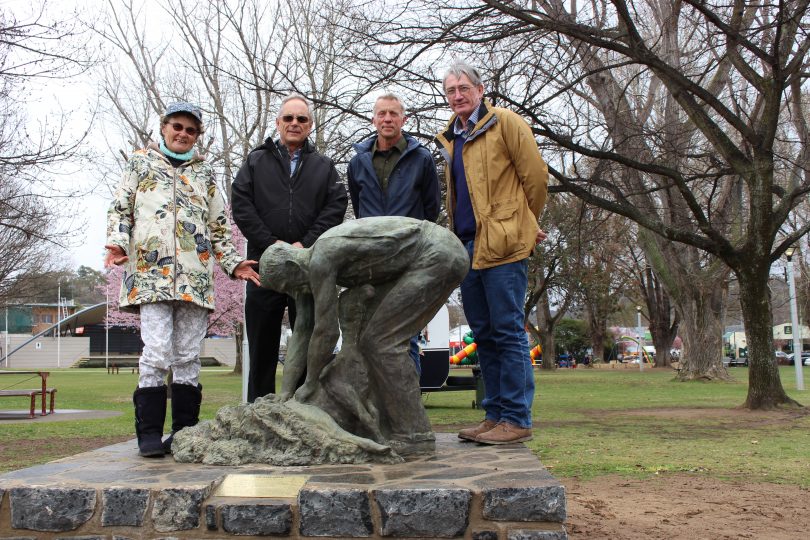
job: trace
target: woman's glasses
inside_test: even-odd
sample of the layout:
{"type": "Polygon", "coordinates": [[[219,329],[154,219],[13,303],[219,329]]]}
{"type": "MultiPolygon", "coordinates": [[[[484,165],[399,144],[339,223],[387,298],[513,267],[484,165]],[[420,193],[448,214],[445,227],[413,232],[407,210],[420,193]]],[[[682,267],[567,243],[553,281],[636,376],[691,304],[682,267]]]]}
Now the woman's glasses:
{"type": "Polygon", "coordinates": [[[294,119],[298,121],[299,124],[306,124],[310,120],[308,116],[300,115],[296,116],[292,115],[284,115],[280,118],[286,123],[291,123],[294,119]]]}
{"type": "Polygon", "coordinates": [[[199,130],[195,127],[188,126],[184,126],[180,123],[176,122],[169,124],[174,131],[177,132],[185,131],[185,133],[191,136],[195,136],[199,134],[199,130]]]}

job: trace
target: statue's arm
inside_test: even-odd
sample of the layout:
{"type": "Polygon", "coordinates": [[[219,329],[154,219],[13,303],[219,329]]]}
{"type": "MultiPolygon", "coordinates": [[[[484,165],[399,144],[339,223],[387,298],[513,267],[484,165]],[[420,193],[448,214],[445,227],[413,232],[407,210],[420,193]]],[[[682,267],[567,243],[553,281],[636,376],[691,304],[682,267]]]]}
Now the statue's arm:
{"type": "Polygon", "coordinates": [[[307,374],[304,386],[296,392],[297,401],[305,401],[315,389],[322,370],[331,360],[333,352],[340,336],[338,317],[338,292],[336,282],[336,270],[332,268],[325,272],[319,272],[311,266],[310,275],[314,308],[314,323],[307,351],[307,374]]]}
{"type": "Polygon", "coordinates": [[[284,365],[281,398],[286,400],[292,397],[296,390],[296,386],[305,370],[308,360],[308,347],[313,334],[314,318],[314,302],[311,294],[302,293],[295,295],[296,313],[296,320],[294,330],[288,342],[287,354],[284,365]]]}

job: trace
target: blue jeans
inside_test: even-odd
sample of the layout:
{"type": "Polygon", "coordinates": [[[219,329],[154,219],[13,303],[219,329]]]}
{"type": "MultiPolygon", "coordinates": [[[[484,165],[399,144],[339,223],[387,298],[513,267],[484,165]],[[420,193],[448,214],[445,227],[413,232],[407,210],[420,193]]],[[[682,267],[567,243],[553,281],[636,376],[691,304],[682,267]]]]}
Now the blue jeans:
{"type": "MultiPolygon", "coordinates": [[[[531,428],[531,410],[534,394],[534,379],[524,321],[524,304],[527,287],[528,259],[481,270],[470,270],[461,285],[461,290],[464,312],[475,339],[485,390],[485,396],[482,403],[487,419],[494,421],[506,421],[524,428],[531,428]]],[[[473,252],[473,241],[465,244],[471,261],[473,252]]]]}
{"type": "Polygon", "coordinates": [[[418,339],[418,335],[410,338],[409,345],[409,354],[411,357],[415,364],[417,375],[421,375],[421,364],[420,359],[418,339]]]}

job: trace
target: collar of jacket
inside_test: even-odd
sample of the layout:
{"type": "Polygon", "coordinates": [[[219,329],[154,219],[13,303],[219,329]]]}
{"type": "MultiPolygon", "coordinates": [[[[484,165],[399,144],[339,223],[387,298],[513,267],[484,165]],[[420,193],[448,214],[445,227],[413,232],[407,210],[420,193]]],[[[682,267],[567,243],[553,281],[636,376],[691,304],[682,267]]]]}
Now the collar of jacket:
{"type": "MultiPolygon", "coordinates": [[[[377,135],[373,135],[367,139],[352,145],[357,154],[370,153],[372,150],[374,143],[377,139],[377,135]]],[[[404,155],[420,145],[419,143],[414,137],[403,131],[402,134],[406,141],[407,145],[402,155],[404,155]]]]}
{"type": "MultiPolygon", "coordinates": [[[[498,120],[492,105],[488,100],[483,99],[479,109],[479,119],[468,135],[466,141],[471,141],[483,134],[498,121],[498,120]]],[[[445,146],[445,140],[451,147],[456,136],[453,128],[457,115],[453,114],[445,127],[444,131],[438,134],[434,140],[438,147],[440,153],[447,162],[450,163],[450,156],[449,152],[445,146]]]]}
{"type": "MultiPolygon", "coordinates": [[[[158,144],[153,141],[150,141],[146,148],[149,151],[153,152],[159,156],[163,160],[167,163],[171,165],[171,163],[167,157],[161,152],[158,144]]],[[[196,163],[205,161],[205,156],[201,154],[195,150],[194,156],[188,161],[183,164],[187,166],[196,163]]]]}
{"type": "MultiPolygon", "coordinates": [[[[286,149],[279,139],[274,141],[270,138],[267,138],[264,143],[255,149],[253,151],[262,150],[269,150],[275,157],[280,159],[282,155],[281,148],[286,149]]],[[[315,152],[314,145],[307,138],[301,148],[301,153],[302,155],[315,152]]],[[[289,156],[288,154],[287,160],[289,160],[289,156]]]]}
{"type": "MultiPolygon", "coordinates": [[[[492,104],[484,98],[479,108],[479,120],[472,129],[467,138],[469,141],[475,138],[482,132],[489,128],[496,120],[494,113],[492,104]]],[[[453,127],[458,115],[453,114],[446,125],[444,131],[439,135],[443,135],[446,140],[452,142],[456,136],[453,127]]]]}

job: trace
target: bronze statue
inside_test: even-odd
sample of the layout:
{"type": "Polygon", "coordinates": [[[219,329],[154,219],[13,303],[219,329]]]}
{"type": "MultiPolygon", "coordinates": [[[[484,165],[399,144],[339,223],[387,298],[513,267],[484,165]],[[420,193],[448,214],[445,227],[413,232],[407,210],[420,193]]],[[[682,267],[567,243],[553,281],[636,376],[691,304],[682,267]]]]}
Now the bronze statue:
{"type": "Polygon", "coordinates": [[[309,249],[280,243],[267,248],[260,260],[261,285],[294,296],[297,310],[296,324],[288,345],[281,394],[257,398],[255,403],[220,409],[215,420],[177,434],[173,448],[176,461],[218,464],[267,463],[281,465],[330,463],[395,462],[407,454],[433,452],[436,441],[421,400],[419,378],[409,352],[409,339],[424,328],[468,271],[469,261],[465,248],[452,232],[430,222],[402,217],[373,217],[346,222],[325,232],[309,249]],[[343,339],[341,351],[334,353],[341,332],[343,339]],[[305,371],[307,375],[302,387],[295,389],[305,371]]]}
{"type": "Polygon", "coordinates": [[[349,221],[327,231],[307,250],[279,243],[267,249],[261,258],[260,269],[262,285],[289,294],[295,298],[298,313],[295,330],[289,341],[281,397],[315,405],[329,413],[346,430],[392,446],[400,454],[433,447],[433,435],[422,403],[417,372],[408,354],[408,341],[427,324],[467,272],[469,262],[463,246],[451,232],[430,222],[401,217],[376,217],[349,221]],[[342,329],[343,349],[333,358],[333,353],[342,329]],[[296,392],[295,386],[306,368],[306,381],[296,392]]]}

